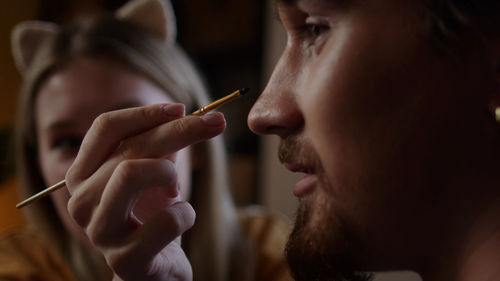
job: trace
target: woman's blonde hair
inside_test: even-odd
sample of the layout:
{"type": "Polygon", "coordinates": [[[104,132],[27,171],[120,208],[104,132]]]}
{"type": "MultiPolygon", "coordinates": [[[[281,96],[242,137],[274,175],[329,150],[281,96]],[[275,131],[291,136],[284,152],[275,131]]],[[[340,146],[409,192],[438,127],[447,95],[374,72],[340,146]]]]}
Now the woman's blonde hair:
{"type": "MultiPolygon", "coordinates": [[[[176,101],[186,104],[187,111],[209,102],[207,90],[192,63],[176,43],[167,44],[145,29],[112,16],[106,16],[63,28],[46,39],[35,54],[32,62],[24,74],[24,82],[20,98],[20,108],[18,112],[17,135],[17,153],[19,174],[23,196],[31,195],[46,186],[38,162],[38,144],[35,127],[34,104],[39,86],[53,73],[71,63],[74,59],[83,57],[112,59],[151,80],[176,101]]],[[[205,161],[193,181],[191,201],[197,213],[196,225],[183,237],[183,246],[191,262],[196,280],[243,280],[252,276],[247,268],[251,268],[247,254],[247,250],[240,233],[233,203],[228,189],[225,153],[221,137],[206,142],[203,149],[206,153],[205,161]]],[[[68,262],[80,280],[101,280],[109,276],[100,256],[80,244],[64,227],[50,199],[44,199],[28,208],[27,216],[30,223],[54,244],[68,262]]]]}

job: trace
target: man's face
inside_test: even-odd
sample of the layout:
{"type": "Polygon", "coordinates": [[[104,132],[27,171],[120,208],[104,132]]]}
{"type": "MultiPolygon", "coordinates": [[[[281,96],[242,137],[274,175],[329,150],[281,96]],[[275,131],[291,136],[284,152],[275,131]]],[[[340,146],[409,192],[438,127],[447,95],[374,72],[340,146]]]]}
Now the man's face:
{"type": "Polygon", "coordinates": [[[267,86],[250,113],[248,122],[251,129],[258,134],[275,134],[282,138],[279,156],[284,165],[292,171],[307,174],[295,186],[294,193],[301,201],[296,223],[286,253],[296,279],[313,280],[328,280],[337,275],[358,280],[350,272],[400,269],[421,270],[439,249],[440,229],[446,229],[446,218],[452,215],[452,208],[443,203],[451,193],[449,183],[465,165],[459,156],[471,139],[470,133],[481,130],[475,127],[483,109],[481,97],[477,96],[479,76],[471,65],[463,68],[457,67],[438,56],[425,36],[421,0],[382,0],[344,1],[300,0],[293,3],[277,2],[279,17],[288,34],[288,42],[267,86]]]}

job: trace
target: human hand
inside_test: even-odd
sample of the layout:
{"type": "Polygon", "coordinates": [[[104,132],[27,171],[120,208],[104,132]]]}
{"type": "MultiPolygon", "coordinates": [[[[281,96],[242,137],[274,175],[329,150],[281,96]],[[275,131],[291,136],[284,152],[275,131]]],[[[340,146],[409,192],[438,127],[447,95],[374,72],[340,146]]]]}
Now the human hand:
{"type": "Polygon", "coordinates": [[[225,121],[222,113],[214,113],[200,117],[190,116],[183,118],[183,106],[178,104],[147,106],[104,113],[96,119],[84,138],[79,153],[66,175],[67,187],[71,195],[68,205],[69,214],[86,233],[90,241],[104,256],[108,264],[115,274],[115,280],[192,280],[191,267],[180,245],[180,236],[194,224],[195,213],[189,203],[180,201],[178,188],[177,173],[174,166],[176,152],[187,146],[213,137],[223,132],[225,128],[225,121]]]}

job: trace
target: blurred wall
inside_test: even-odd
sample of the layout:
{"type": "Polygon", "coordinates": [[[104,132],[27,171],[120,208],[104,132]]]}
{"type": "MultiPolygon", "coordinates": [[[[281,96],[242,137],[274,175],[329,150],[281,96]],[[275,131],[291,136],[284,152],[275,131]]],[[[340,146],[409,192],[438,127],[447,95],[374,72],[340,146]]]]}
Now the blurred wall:
{"type": "Polygon", "coordinates": [[[0,232],[24,224],[21,212],[15,208],[15,204],[19,199],[16,186],[16,180],[12,178],[12,147],[11,136],[15,118],[17,98],[21,78],[17,70],[11,57],[10,40],[10,32],[14,25],[21,21],[35,18],[37,7],[37,1],[33,0],[20,0],[16,1],[3,1],[0,10],[0,97],[0,142],[2,145],[0,152],[0,232]]]}
{"type": "Polygon", "coordinates": [[[16,1],[3,1],[0,10],[0,35],[1,39],[0,52],[0,93],[1,97],[0,110],[0,127],[3,128],[12,126],[15,114],[17,93],[20,80],[20,76],[15,67],[12,58],[11,60],[10,41],[10,31],[15,24],[23,20],[32,19],[35,17],[37,6],[37,1],[33,0],[20,0],[16,1]]]}

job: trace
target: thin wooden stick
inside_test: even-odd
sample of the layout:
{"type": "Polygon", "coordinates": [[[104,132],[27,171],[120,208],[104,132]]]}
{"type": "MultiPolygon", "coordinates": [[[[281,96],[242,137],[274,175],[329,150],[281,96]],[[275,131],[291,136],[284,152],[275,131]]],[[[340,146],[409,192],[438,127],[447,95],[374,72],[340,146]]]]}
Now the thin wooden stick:
{"type": "Polygon", "coordinates": [[[67,181],[63,180],[53,185],[30,197],[24,200],[16,205],[16,208],[21,208],[29,204],[42,198],[59,189],[65,186],[66,182],[67,181]]]}
{"type": "MultiPolygon", "coordinates": [[[[242,88],[232,93],[209,104],[190,114],[190,115],[199,116],[204,115],[209,112],[214,110],[235,99],[243,95],[248,92],[248,88],[242,88]]],[[[16,205],[16,208],[21,208],[32,203],[65,186],[67,181],[63,180],[53,185],[26,199],[16,205]]]]}

